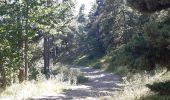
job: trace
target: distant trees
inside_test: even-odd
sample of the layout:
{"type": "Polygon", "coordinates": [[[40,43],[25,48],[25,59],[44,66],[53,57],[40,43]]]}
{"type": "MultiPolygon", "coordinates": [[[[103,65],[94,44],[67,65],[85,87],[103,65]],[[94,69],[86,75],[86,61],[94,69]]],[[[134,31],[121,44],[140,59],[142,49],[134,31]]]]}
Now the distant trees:
{"type": "Polygon", "coordinates": [[[86,5],[82,4],[79,10],[78,18],[77,21],[81,23],[84,22],[85,22],[85,13],[84,15],[85,6],[86,5]]]}
{"type": "Polygon", "coordinates": [[[157,64],[159,65],[168,66],[169,50],[169,11],[165,9],[167,9],[169,5],[169,1],[167,0],[159,1],[161,2],[150,0],[139,0],[141,1],[133,0],[127,0],[127,2],[124,0],[96,0],[96,2],[93,6],[88,16],[87,17],[84,13],[85,6],[83,4],[80,8],[78,16],[73,20],[71,22],[68,27],[63,30],[58,34],[54,36],[55,40],[55,44],[58,49],[57,61],[68,62],[75,62],[84,57],[89,60],[92,60],[97,57],[100,57],[106,54],[111,56],[110,63],[109,67],[111,68],[119,66],[127,66],[129,70],[133,71],[134,70],[139,69],[150,70],[154,69],[157,64]],[[132,6],[132,8],[137,9],[143,13],[131,9],[128,5],[132,6]],[[149,14],[153,12],[158,12],[150,15],[149,14]],[[164,11],[159,12],[161,9],[164,9],[164,11]]]}
{"type": "Polygon", "coordinates": [[[87,38],[86,40],[88,45],[87,47],[89,51],[89,58],[94,58],[100,55],[106,54],[107,53],[108,55],[112,55],[112,63],[108,66],[111,67],[124,66],[128,66],[130,70],[131,69],[150,69],[149,66],[155,66],[153,54],[147,53],[147,51],[151,52],[152,48],[148,47],[150,46],[146,38],[145,37],[145,32],[144,27],[147,21],[148,22],[151,18],[152,17],[145,15],[141,14],[133,10],[127,6],[125,0],[104,0],[106,1],[101,0],[97,0],[90,13],[89,14],[89,21],[86,26],[87,32],[87,38]]]}
{"type": "MultiPolygon", "coordinates": [[[[120,47],[121,45],[126,44],[132,39],[133,35],[141,32],[143,30],[138,27],[142,27],[139,25],[140,21],[139,19],[141,19],[143,15],[141,15],[135,12],[136,11],[131,11],[128,6],[127,7],[124,0],[108,0],[102,1],[104,0],[98,0],[94,6],[93,9],[94,10],[90,12],[89,17],[89,22],[87,25],[89,38],[93,36],[93,35],[95,36],[91,39],[95,40],[96,38],[96,42],[94,43],[98,44],[97,47],[99,47],[102,52],[106,52],[105,51],[109,53],[109,52],[114,50],[120,47]],[[98,41],[99,43],[97,43],[98,41]],[[100,44],[100,47],[99,45],[100,44]]],[[[147,16],[146,19],[147,21],[147,16]]],[[[96,49],[95,51],[97,51],[96,49]]],[[[142,23],[142,20],[141,21],[142,23]]]]}

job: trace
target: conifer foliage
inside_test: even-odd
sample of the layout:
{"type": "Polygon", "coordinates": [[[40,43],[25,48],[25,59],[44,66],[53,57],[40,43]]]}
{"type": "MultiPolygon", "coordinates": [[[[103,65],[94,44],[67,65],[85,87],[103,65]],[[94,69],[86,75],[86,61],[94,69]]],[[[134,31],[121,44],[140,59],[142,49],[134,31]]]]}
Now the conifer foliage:
{"type": "Polygon", "coordinates": [[[142,12],[148,13],[152,13],[156,11],[159,11],[163,9],[166,9],[170,7],[170,1],[168,0],[127,0],[128,4],[133,8],[138,10],[142,12]]]}
{"type": "Polygon", "coordinates": [[[73,3],[69,1],[62,1],[62,2],[51,0],[1,0],[0,3],[0,56],[0,83],[1,87],[5,87],[5,86],[10,84],[15,81],[15,77],[17,77],[18,71],[20,68],[24,68],[25,79],[27,80],[28,74],[27,74],[30,67],[29,64],[36,55],[32,55],[32,54],[34,50],[30,47],[37,41],[34,40],[40,38],[43,36],[48,36],[48,34],[58,34],[55,32],[50,32],[53,30],[57,31],[65,27],[70,20],[70,17],[66,18],[63,18],[67,15],[68,17],[71,10],[70,8],[73,6],[73,3]]]}

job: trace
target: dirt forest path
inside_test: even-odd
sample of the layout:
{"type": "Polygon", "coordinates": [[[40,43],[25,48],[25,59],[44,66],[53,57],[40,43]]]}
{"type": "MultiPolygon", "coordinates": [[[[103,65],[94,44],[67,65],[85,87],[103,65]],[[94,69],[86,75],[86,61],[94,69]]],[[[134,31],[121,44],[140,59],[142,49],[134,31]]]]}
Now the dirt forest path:
{"type": "Polygon", "coordinates": [[[113,92],[120,88],[115,84],[119,82],[120,82],[120,77],[111,73],[100,70],[96,70],[88,67],[80,67],[75,69],[80,69],[80,71],[84,73],[85,77],[88,77],[89,80],[86,82],[81,84],[75,85],[77,86],[72,86],[71,89],[65,92],[58,94],[51,95],[45,96],[44,96],[40,98],[30,99],[33,100],[99,100],[99,97],[102,96],[103,96],[109,99],[108,100],[112,99],[109,97],[115,93],[113,92]]]}

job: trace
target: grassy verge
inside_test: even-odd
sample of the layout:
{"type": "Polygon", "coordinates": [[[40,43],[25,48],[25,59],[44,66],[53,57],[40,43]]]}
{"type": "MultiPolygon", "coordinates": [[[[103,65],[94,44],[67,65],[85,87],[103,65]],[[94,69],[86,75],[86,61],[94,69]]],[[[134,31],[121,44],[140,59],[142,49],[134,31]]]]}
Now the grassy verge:
{"type": "Polygon", "coordinates": [[[79,70],[73,69],[72,70],[69,66],[63,65],[55,65],[57,66],[52,66],[51,75],[50,79],[48,80],[46,80],[44,75],[40,74],[37,76],[37,80],[35,81],[27,81],[20,84],[18,83],[13,84],[10,86],[6,88],[6,90],[1,91],[0,94],[0,100],[23,100],[37,96],[46,95],[56,93],[61,93],[61,92],[69,89],[72,85],[76,85],[78,82],[83,80],[84,78],[82,80],[83,75],[82,74],[79,70]],[[80,78],[81,76],[81,80],[80,78]]]}
{"type": "Polygon", "coordinates": [[[36,96],[39,96],[45,94],[55,93],[59,93],[63,91],[64,89],[68,89],[70,85],[66,82],[60,82],[56,80],[43,80],[45,81],[33,82],[35,81],[29,82],[24,82],[21,84],[14,84],[6,89],[6,90],[1,93],[0,98],[2,100],[21,100],[29,98],[36,96]]]}
{"type": "Polygon", "coordinates": [[[109,65],[111,63],[110,58],[112,56],[104,55],[106,56],[97,57],[92,59],[88,59],[88,57],[87,56],[83,56],[76,60],[74,63],[79,66],[87,66],[91,67],[95,69],[102,69],[102,68],[106,69],[109,65]]]}
{"type": "Polygon", "coordinates": [[[149,73],[151,74],[144,72],[146,73],[142,73],[138,74],[140,73],[133,75],[132,74],[125,76],[127,77],[123,77],[123,84],[118,84],[123,87],[121,91],[119,91],[115,92],[115,95],[113,96],[113,100],[170,100],[170,96],[167,95],[165,96],[162,95],[162,96],[159,95],[150,91],[146,86],[146,84],[151,84],[155,82],[163,82],[169,80],[170,80],[170,72],[167,72],[166,69],[157,69],[154,74],[152,73],[153,74],[149,73]]]}

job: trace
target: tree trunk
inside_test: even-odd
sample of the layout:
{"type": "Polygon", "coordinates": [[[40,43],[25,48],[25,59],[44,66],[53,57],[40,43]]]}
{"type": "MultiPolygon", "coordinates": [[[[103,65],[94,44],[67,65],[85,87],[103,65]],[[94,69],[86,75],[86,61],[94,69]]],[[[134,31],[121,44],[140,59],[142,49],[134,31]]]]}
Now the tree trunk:
{"type": "Polygon", "coordinates": [[[48,78],[49,66],[49,38],[46,34],[44,37],[44,73],[46,76],[46,78],[48,78]]]}
{"type": "Polygon", "coordinates": [[[124,37],[123,35],[124,41],[123,41],[126,45],[128,40],[127,30],[126,32],[127,28],[126,23],[126,19],[125,6],[125,0],[122,0],[123,6],[122,15],[123,13],[123,33],[124,37]]]}
{"type": "Polygon", "coordinates": [[[27,77],[28,69],[28,35],[27,37],[28,33],[28,20],[29,6],[29,0],[27,0],[26,3],[26,20],[25,33],[25,47],[24,52],[25,56],[24,54],[25,66],[25,80],[27,80],[28,75],[27,77]]]}
{"type": "Polygon", "coordinates": [[[24,54],[25,66],[25,80],[27,80],[28,74],[27,76],[28,70],[28,38],[26,36],[25,41],[25,48],[24,52],[25,56],[24,54]]]}
{"type": "Polygon", "coordinates": [[[1,83],[0,83],[2,88],[4,88],[5,89],[7,85],[6,72],[6,71],[2,63],[1,63],[0,67],[1,65],[1,73],[2,77],[1,75],[2,79],[1,77],[1,83]]]}

